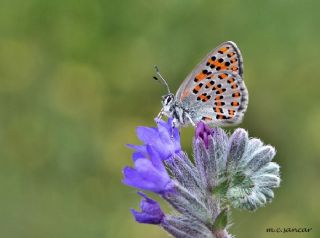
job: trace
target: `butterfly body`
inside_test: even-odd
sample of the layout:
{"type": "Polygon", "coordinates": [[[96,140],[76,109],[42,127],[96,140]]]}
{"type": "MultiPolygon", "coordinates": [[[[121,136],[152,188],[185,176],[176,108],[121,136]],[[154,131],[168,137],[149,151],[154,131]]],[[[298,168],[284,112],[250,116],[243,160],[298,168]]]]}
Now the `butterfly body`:
{"type": "Polygon", "coordinates": [[[168,94],[163,97],[162,105],[163,103],[163,108],[161,114],[163,114],[167,116],[168,117],[173,118],[173,124],[175,127],[186,126],[191,123],[193,123],[194,122],[190,120],[191,118],[191,113],[189,109],[184,107],[181,102],[177,101],[174,95],[172,94],[168,94]]]}
{"type": "Polygon", "coordinates": [[[203,121],[209,124],[224,126],[240,123],[246,110],[248,102],[248,93],[243,80],[243,63],[241,54],[239,49],[234,42],[229,41],[223,43],[208,54],[195,68],[187,77],[183,82],[174,96],[168,89],[169,93],[163,97],[162,103],[163,107],[159,115],[161,117],[163,114],[173,118],[173,122],[175,127],[186,126],[190,124],[195,125],[198,121],[203,121]]]}

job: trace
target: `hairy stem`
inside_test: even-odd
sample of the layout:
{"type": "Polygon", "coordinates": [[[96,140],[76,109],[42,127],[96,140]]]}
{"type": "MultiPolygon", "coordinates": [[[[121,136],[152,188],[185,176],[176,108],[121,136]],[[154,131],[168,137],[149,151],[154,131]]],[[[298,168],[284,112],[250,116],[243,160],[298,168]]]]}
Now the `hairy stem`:
{"type": "Polygon", "coordinates": [[[228,234],[228,233],[225,229],[223,230],[217,230],[213,231],[213,234],[215,238],[232,238],[232,236],[228,234]]]}

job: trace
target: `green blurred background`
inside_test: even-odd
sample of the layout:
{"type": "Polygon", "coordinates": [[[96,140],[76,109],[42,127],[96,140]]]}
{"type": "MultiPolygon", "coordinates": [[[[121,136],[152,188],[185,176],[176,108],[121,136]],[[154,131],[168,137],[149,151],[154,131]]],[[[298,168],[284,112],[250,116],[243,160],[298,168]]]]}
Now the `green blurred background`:
{"type": "MultiPolygon", "coordinates": [[[[153,125],[153,119],[160,109],[160,98],[165,92],[164,88],[152,79],[154,72],[153,65],[157,64],[169,82],[171,89],[176,90],[184,78],[209,50],[226,40],[233,40],[238,44],[244,57],[245,79],[250,95],[249,107],[241,127],[246,128],[250,135],[276,147],[277,155],[275,159],[282,167],[282,185],[276,190],[274,202],[254,213],[234,211],[232,231],[238,238],[247,237],[320,237],[320,192],[319,188],[320,148],[320,70],[320,45],[320,2],[316,0],[295,1],[291,0],[246,1],[134,0],[112,1],[94,0],[90,1],[70,0],[45,1],[41,0],[1,0],[0,6],[0,237],[11,238],[72,238],[168,237],[166,233],[155,226],[136,224],[128,209],[132,207],[138,208],[139,198],[133,189],[121,184],[121,168],[131,164],[131,151],[125,147],[125,143],[138,143],[134,128],[139,125],[153,125]],[[266,233],[267,227],[313,227],[310,233],[292,233],[288,234],[266,233]]],[[[193,128],[182,129],[183,148],[190,153],[193,128]]]]}

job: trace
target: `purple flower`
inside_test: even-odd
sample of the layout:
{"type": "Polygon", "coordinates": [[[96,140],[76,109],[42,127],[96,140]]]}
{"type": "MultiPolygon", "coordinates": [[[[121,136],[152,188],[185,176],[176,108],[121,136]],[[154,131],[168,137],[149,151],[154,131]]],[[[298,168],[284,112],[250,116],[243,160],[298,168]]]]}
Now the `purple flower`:
{"type": "Polygon", "coordinates": [[[172,191],[173,187],[173,183],[168,174],[157,152],[150,145],[146,145],[146,151],[147,155],[135,153],[133,155],[134,164],[134,168],[129,167],[125,167],[123,171],[124,177],[123,182],[127,185],[135,187],[139,189],[150,191],[160,194],[164,194],[167,192],[172,191]]]}
{"type": "Polygon", "coordinates": [[[212,129],[207,125],[204,122],[200,121],[197,125],[195,133],[196,139],[201,139],[204,143],[206,148],[208,149],[209,139],[209,137],[211,137],[213,133],[212,129]]]}
{"type": "Polygon", "coordinates": [[[274,196],[273,189],[280,185],[279,165],[271,161],[275,155],[275,149],[271,146],[265,145],[258,139],[250,139],[247,132],[242,129],[237,129],[230,136],[222,129],[217,127],[211,128],[201,121],[197,125],[193,142],[193,149],[194,159],[190,160],[187,155],[181,150],[179,133],[177,128],[172,128],[172,118],[167,121],[156,120],[157,128],[143,127],[137,127],[137,135],[144,145],[128,145],[135,150],[131,158],[134,163],[134,167],[125,167],[123,171],[124,177],[123,182],[127,185],[140,189],[157,193],[163,199],[176,211],[174,215],[166,214],[162,211],[159,204],[141,192],[137,193],[142,197],[139,211],[131,209],[132,214],[137,222],[158,225],[176,238],[212,238],[216,237],[231,238],[227,230],[230,225],[230,206],[235,208],[253,211],[271,201],[274,196]]]}
{"type": "Polygon", "coordinates": [[[180,137],[179,133],[178,128],[172,128],[172,119],[169,119],[168,122],[158,119],[156,119],[156,123],[158,124],[158,128],[150,127],[137,127],[137,133],[138,137],[145,145],[127,145],[131,148],[136,150],[134,157],[138,157],[146,153],[146,145],[151,145],[154,149],[159,155],[162,160],[166,160],[172,158],[173,155],[181,153],[180,137]]]}
{"type": "Polygon", "coordinates": [[[139,195],[143,197],[140,204],[141,212],[139,212],[133,209],[131,209],[131,211],[134,216],[136,221],[140,223],[153,224],[160,224],[164,216],[164,214],[161,209],[159,204],[155,201],[150,198],[145,194],[141,192],[138,192],[139,195]]]}

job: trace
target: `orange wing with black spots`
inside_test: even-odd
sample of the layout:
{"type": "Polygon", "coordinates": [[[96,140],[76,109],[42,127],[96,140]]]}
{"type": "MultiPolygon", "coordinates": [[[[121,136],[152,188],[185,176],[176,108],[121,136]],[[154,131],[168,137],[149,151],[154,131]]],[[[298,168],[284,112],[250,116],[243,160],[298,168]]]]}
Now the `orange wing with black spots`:
{"type": "Polygon", "coordinates": [[[203,121],[217,125],[222,125],[235,124],[241,122],[244,113],[247,107],[248,99],[248,93],[243,80],[243,63],[241,53],[235,43],[229,41],[222,44],[208,54],[187,77],[178,90],[176,97],[183,107],[189,111],[192,119],[194,122],[203,121]]]}

